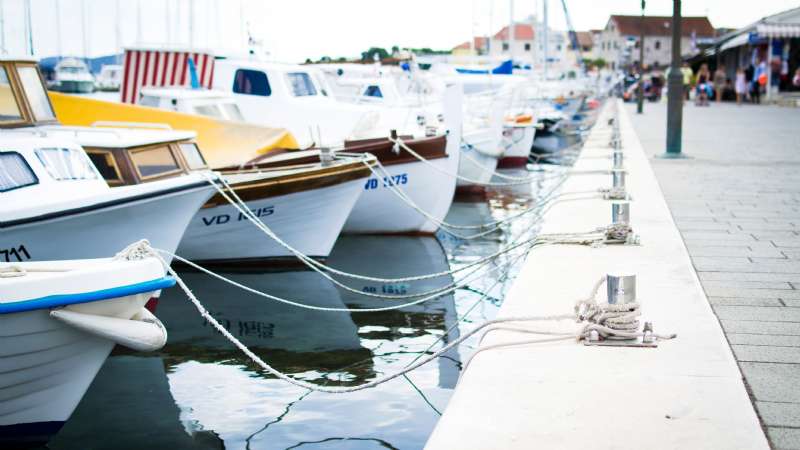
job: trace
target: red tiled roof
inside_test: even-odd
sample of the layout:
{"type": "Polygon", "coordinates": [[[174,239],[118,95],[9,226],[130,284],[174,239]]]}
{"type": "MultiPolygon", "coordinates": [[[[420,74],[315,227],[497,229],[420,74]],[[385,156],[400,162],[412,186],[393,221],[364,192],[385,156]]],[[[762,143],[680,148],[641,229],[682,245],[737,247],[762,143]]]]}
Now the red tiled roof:
{"type": "MultiPolygon", "coordinates": [[[[514,30],[514,36],[515,40],[534,40],[534,32],[533,27],[529,24],[522,24],[516,23],[514,30]]],[[[502,40],[508,40],[509,27],[505,26],[498,32],[493,36],[495,39],[502,40]]]]}
{"type": "MultiPolygon", "coordinates": [[[[473,38],[473,45],[476,50],[483,49],[486,47],[487,39],[486,37],[482,37],[478,36],[473,38]]],[[[452,50],[461,49],[465,50],[470,48],[470,43],[471,42],[467,41],[457,46],[452,50]]]]}
{"type": "MultiPolygon", "coordinates": [[[[672,16],[645,16],[643,22],[641,16],[612,15],[609,20],[615,22],[618,30],[621,35],[637,36],[640,35],[640,24],[643,25],[645,36],[667,36],[671,35],[671,30],[672,16]]],[[[685,37],[690,37],[693,31],[697,37],[711,37],[715,36],[715,29],[711,24],[707,17],[682,17],[681,30],[681,34],[685,37]]]]}
{"type": "Polygon", "coordinates": [[[576,31],[578,41],[580,46],[584,48],[589,48],[593,47],[594,42],[593,37],[593,33],[590,31],[576,31]]]}

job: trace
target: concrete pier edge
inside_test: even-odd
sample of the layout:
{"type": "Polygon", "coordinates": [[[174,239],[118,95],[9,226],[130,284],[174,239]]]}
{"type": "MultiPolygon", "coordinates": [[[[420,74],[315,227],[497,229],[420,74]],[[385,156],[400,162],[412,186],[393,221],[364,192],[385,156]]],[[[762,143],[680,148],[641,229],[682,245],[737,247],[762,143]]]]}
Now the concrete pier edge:
{"type": "MultiPolygon", "coordinates": [[[[433,449],[538,448],[587,449],[659,449],[686,448],[765,449],[770,448],[744,386],[742,375],[708,301],[651,168],[624,107],[618,106],[631,206],[631,224],[641,239],[641,246],[607,246],[599,248],[557,245],[540,248],[531,253],[500,311],[500,317],[570,313],[576,300],[587,297],[595,281],[609,271],[636,272],[643,319],[654,322],[655,332],[679,334],[676,340],[662,342],[656,349],[587,347],[572,341],[521,346],[482,352],[471,362],[425,448],[433,449]]],[[[588,231],[611,223],[610,202],[599,198],[559,203],[546,214],[543,233],[588,231]]],[[[607,119],[614,105],[608,101],[575,166],[576,171],[611,168],[611,160],[596,156],[610,155],[607,119]]],[[[610,174],[573,174],[565,184],[562,192],[593,190],[611,185],[610,174]]],[[[499,330],[485,338],[483,345],[528,339],[532,336],[499,330]]],[[[578,331],[579,324],[564,322],[524,326],[555,331],[578,331]]]]}

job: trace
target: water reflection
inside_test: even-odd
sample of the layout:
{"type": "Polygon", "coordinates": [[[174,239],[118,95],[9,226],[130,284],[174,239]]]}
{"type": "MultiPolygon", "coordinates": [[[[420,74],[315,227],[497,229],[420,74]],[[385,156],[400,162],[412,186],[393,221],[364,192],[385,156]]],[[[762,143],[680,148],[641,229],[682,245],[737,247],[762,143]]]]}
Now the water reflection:
{"type": "MultiPolygon", "coordinates": [[[[264,374],[201,318],[179,289],[171,289],[163,294],[157,313],[169,330],[169,343],[159,354],[146,357],[125,355],[111,356],[67,426],[51,445],[54,450],[71,449],[114,448],[236,449],[309,448],[422,448],[451,395],[465,357],[476,343],[468,341],[437,361],[376,388],[345,395],[311,393],[264,374]],[[97,417],[103,416],[103,427],[97,427],[97,417]]],[[[206,307],[230,332],[271,365],[298,378],[326,385],[355,385],[401,369],[426,352],[435,351],[473,325],[494,317],[519,266],[520,257],[505,255],[493,263],[494,268],[461,289],[431,301],[397,310],[363,313],[313,311],[279,303],[231,287],[205,275],[189,271],[180,273],[206,307]]],[[[537,227],[529,220],[516,221],[479,240],[467,241],[441,233],[436,237],[400,237],[342,236],[328,259],[329,264],[342,270],[382,278],[438,272],[456,268],[496,251],[520,235],[535,233],[537,227]]],[[[343,289],[309,270],[252,270],[223,273],[239,283],[309,305],[328,307],[373,308],[401,302],[367,297],[343,289]]],[[[481,223],[506,217],[533,205],[538,196],[552,188],[556,180],[548,176],[542,182],[520,187],[491,190],[483,201],[454,204],[446,220],[455,223],[481,223]]],[[[400,295],[426,291],[454,282],[451,276],[411,283],[366,282],[342,279],[359,292],[400,295]]],[[[508,173],[523,177],[525,171],[508,173]]]]}

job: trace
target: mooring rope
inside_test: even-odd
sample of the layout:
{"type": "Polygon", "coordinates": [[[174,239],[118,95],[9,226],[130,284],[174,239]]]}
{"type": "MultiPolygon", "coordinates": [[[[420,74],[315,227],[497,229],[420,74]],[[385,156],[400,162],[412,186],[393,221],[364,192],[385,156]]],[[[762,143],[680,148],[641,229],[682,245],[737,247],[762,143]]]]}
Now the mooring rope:
{"type": "MultiPolygon", "coordinates": [[[[527,316],[500,318],[489,320],[466,332],[458,338],[450,342],[434,353],[415,362],[394,373],[356,386],[340,387],[334,387],[324,386],[299,380],[274,368],[257,355],[222,326],[203,305],[174,269],[160,256],[159,250],[151,248],[147,241],[143,240],[131,245],[114,257],[127,259],[142,258],[151,256],[157,258],[183,291],[200,314],[202,318],[262,369],[279,379],[302,388],[315,391],[331,393],[349,393],[375,387],[408,373],[442,356],[450,350],[481,331],[495,325],[518,322],[539,322],[569,320],[590,321],[595,317],[583,317],[576,313],[539,316],[527,316]]],[[[484,348],[486,349],[545,342],[550,342],[556,339],[560,340],[586,337],[586,333],[576,333],[571,336],[560,336],[556,338],[548,338],[531,341],[499,344],[484,348]]],[[[610,336],[615,336],[614,329],[598,325],[602,329],[606,329],[610,336]]],[[[534,330],[528,330],[525,332],[543,334],[534,330]]],[[[624,334],[632,334],[629,330],[624,334]]]]}

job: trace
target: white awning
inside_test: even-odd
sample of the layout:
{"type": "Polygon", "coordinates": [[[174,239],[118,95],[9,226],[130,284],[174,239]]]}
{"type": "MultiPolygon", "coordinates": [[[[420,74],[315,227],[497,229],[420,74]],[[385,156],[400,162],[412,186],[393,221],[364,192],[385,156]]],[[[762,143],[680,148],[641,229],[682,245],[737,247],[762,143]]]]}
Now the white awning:
{"type": "Polygon", "coordinates": [[[723,51],[732,48],[738,47],[747,44],[749,41],[749,33],[743,33],[734,37],[727,41],[720,47],[720,51],[723,51]]]}
{"type": "Polygon", "coordinates": [[[762,23],[757,25],[757,33],[759,37],[786,38],[793,38],[800,37],[800,23],[762,23]]]}

